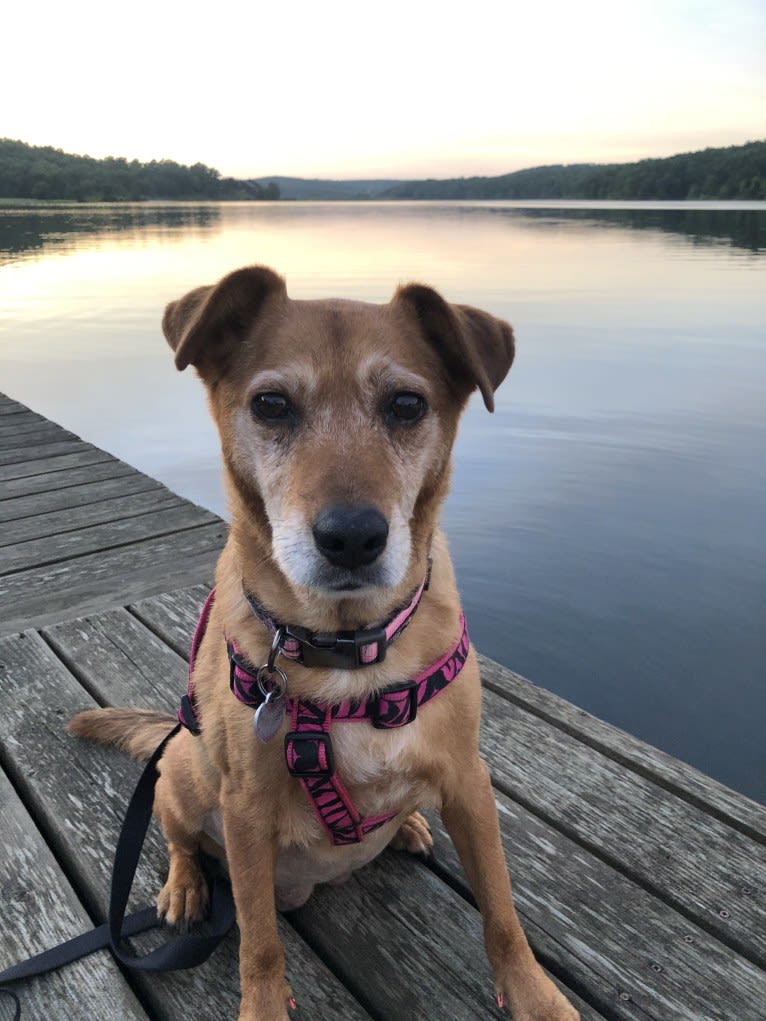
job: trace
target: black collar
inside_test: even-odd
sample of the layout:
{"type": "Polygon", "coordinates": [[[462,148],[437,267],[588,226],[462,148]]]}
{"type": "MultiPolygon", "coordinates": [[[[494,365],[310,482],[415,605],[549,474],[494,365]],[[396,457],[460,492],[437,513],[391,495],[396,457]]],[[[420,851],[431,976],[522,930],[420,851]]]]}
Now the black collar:
{"type": "Polygon", "coordinates": [[[375,626],[354,630],[343,630],[335,632],[315,632],[299,625],[279,623],[255,598],[250,592],[244,591],[248,603],[256,617],[265,625],[274,637],[273,656],[277,651],[286,657],[307,667],[354,669],[379,663],[384,660],[388,646],[406,629],[419,605],[423,594],[429,587],[432,561],[429,555],[426,577],[405,605],[399,608],[381,623],[375,626]]]}

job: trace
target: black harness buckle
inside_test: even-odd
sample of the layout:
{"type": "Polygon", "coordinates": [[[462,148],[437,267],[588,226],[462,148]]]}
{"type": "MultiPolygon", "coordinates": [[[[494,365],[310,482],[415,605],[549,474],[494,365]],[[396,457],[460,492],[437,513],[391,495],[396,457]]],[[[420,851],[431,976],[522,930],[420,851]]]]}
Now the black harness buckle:
{"type": "Polygon", "coordinates": [[[377,729],[395,729],[406,725],[414,721],[417,715],[419,685],[414,681],[409,680],[387,688],[379,694],[370,707],[372,725],[377,729]]]}
{"type": "Polygon", "coordinates": [[[304,732],[292,731],[285,736],[285,759],[290,775],[304,779],[318,778],[329,779],[335,772],[330,734],[323,732],[304,732]]]}
{"type": "Polygon", "coordinates": [[[287,636],[299,642],[301,650],[301,661],[304,666],[344,669],[353,669],[379,663],[385,659],[388,643],[385,628],[381,627],[354,631],[341,631],[333,633],[311,632],[301,627],[288,625],[284,630],[287,636]],[[362,658],[363,648],[377,643],[377,651],[374,659],[367,661],[362,658]]]}

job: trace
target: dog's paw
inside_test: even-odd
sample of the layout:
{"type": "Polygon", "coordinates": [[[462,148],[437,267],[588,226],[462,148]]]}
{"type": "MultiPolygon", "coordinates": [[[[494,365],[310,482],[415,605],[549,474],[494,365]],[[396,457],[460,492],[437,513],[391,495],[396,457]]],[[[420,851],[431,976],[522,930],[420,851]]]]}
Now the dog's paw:
{"type": "Polygon", "coordinates": [[[256,998],[256,1003],[251,1002],[246,1005],[243,998],[238,1021],[292,1021],[288,1012],[297,1009],[297,1003],[289,983],[285,979],[282,984],[282,993],[278,995],[278,1003],[273,1003],[270,994],[270,988],[268,983],[262,983],[256,998]]]}
{"type": "Polygon", "coordinates": [[[186,929],[191,924],[202,920],[207,912],[209,900],[208,886],[196,857],[176,853],[171,855],[168,878],[158,897],[157,906],[157,915],[169,924],[186,929]]]}
{"type": "Polygon", "coordinates": [[[416,811],[406,818],[389,845],[396,850],[403,850],[426,857],[430,857],[433,840],[428,822],[421,813],[416,811]]]}

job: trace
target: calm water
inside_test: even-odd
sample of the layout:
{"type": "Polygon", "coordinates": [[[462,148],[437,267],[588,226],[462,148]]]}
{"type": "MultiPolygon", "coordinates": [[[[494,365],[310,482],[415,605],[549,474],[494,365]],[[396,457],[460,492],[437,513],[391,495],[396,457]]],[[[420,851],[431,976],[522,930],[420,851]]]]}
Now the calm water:
{"type": "Polygon", "coordinates": [[[0,210],[0,389],[160,479],[196,501],[223,513],[215,434],[206,417],[201,387],[191,374],[176,374],[158,326],[165,302],[248,262],[265,262],[285,273],[294,297],[339,295],[386,302],[398,282],[419,279],[437,286],[448,298],[487,308],[515,324],[519,356],[491,417],[472,401],[456,450],[453,490],[444,515],[474,640],[484,652],[560,694],[758,799],[766,800],[766,542],[766,205],[584,207],[493,203],[456,205],[215,205],[83,207],[0,210]]]}

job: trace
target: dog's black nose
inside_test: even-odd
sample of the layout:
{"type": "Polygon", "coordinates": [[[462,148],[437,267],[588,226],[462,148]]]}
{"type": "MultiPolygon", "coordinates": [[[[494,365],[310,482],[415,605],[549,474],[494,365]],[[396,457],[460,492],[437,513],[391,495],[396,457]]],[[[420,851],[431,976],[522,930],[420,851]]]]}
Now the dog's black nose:
{"type": "Polygon", "coordinates": [[[314,521],[312,529],[316,545],[322,554],[334,565],[349,568],[368,565],[375,561],[385,548],[388,534],[388,523],[379,511],[371,507],[357,508],[335,506],[323,510],[314,521]]]}

